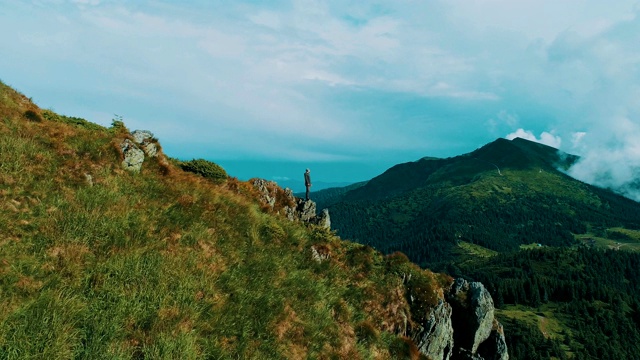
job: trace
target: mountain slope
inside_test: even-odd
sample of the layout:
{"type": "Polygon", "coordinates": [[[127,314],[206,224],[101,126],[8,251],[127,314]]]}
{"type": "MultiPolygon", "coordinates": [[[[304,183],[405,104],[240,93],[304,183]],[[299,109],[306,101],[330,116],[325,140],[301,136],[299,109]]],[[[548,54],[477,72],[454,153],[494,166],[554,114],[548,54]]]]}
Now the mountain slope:
{"type": "Polygon", "coordinates": [[[386,252],[403,251],[416,261],[425,265],[451,258],[459,241],[465,241],[498,251],[515,250],[521,245],[534,242],[549,245],[567,246],[575,243],[574,234],[583,234],[594,226],[639,228],[640,224],[640,204],[607,191],[580,182],[566,175],[556,168],[565,168],[575,161],[578,157],[560,153],[555,149],[521,139],[509,140],[499,139],[471,153],[447,159],[423,159],[410,163],[396,165],[358,189],[346,192],[342,197],[329,203],[334,227],[341,236],[368,244],[386,252]]]}
{"type": "MultiPolygon", "coordinates": [[[[166,157],[153,137],[140,141],[118,120],[108,129],[78,118],[66,117],[37,107],[23,95],[0,83],[0,359],[48,358],[173,359],[415,359],[455,352],[450,314],[435,311],[451,308],[446,297],[454,279],[419,268],[400,255],[384,256],[369,247],[343,241],[325,229],[287,220],[276,212],[286,204],[276,200],[271,208],[262,203],[258,191],[250,183],[231,178],[219,181],[224,172],[212,165],[217,182],[183,170],[166,157]],[[424,329],[433,318],[442,323],[444,336],[425,333],[424,329]]],[[[505,341],[491,310],[481,340],[505,341]]],[[[465,319],[464,309],[475,309],[464,302],[455,316],[465,319]]],[[[194,161],[205,175],[206,162],[194,161]]],[[[482,286],[485,305],[492,301],[482,286]]],[[[467,299],[464,290],[457,298],[467,299]]]]}
{"type": "Polygon", "coordinates": [[[640,303],[636,295],[640,285],[637,269],[640,257],[640,228],[640,204],[606,190],[588,185],[571,178],[558,169],[565,169],[577,160],[576,156],[560,153],[556,149],[521,139],[499,139],[471,153],[447,159],[424,159],[394,166],[365,185],[328,202],[333,225],[341,236],[368,244],[386,252],[401,251],[423,266],[484,283],[496,301],[498,317],[504,325],[511,359],[611,359],[638,358],[640,351],[636,339],[640,339],[640,303]]]}

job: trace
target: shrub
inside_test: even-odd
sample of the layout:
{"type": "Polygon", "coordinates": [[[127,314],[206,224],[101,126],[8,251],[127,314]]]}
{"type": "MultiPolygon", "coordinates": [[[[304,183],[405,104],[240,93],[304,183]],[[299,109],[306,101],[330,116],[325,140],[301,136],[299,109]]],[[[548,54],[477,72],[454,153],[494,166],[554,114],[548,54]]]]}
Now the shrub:
{"type": "Polygon", "coordinates": [[[365,274],[369,273],[373,269],[375,252],[374,249],[366,245],[355,247],[347,251],[346,258],[347,264],[352,267],[356,268],[365,274]]]}
{"type": "Polygon", "coordinates": [[[392,339],[391,343],[389,345],[389,351],[393,358],[398,359],[406,359],[419,360],[428,359],[426,356],[420,353],[415,343],[411,339],[403,337],[397,337],[392,339]]]}
{"type": "Polygon", "coordinates": [[[195,159],[190,161],[181,163],[180,166],[184,171],[195,173],[200,175],[215,182],[220,183],[226,180],[228,176],[226,172],[223,168],[216,164],[212,162],[202,159],[195,159]]]}
{"type": "Polygon", "coordinates": [[[41,122],[42,120],[42,118],[40,114],[33,110],[27,110],[24,112],[24,116],[27,120],[35,122],[41,122]]]}
{"type": "Polygon", "coordinates": [[[370,321],[364,321],[357,324],[354,330],[357,337],[358,341],[367,344],[374,343],[379,337],[377,329],[373,325],[370,321]]]}

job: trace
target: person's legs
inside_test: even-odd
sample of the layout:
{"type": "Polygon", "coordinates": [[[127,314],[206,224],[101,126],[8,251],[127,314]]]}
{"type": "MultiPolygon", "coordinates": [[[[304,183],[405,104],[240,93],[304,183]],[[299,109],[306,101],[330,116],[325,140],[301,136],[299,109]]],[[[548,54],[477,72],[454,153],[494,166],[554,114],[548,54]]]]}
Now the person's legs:
{"type": "Polygon", "coordinates": [[[310,187],[308,186],[306,186],[306,200],[309,200],[310,187]]]}

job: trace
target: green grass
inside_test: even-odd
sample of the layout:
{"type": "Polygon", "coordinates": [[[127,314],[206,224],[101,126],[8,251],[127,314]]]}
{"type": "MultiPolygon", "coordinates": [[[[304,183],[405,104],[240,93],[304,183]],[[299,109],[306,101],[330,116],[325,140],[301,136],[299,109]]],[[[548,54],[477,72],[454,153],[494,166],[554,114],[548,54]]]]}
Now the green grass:
{"type": "MultiPolygon", "coordinates": [[[[76,118],[62,117],[47,110],[40,122],[23,118],[25,108],[31,109],[33,120],[43,113],[17,93],[0,83],[0,270],[0,359],[56,358],[145,359],[252,359],[319,358],[388,359],[405,344],[398,336],[403,317],[389,309],[403,309],[411,317],[402,282],[402,274],[389,270],[387,261],[381,254],[356,244],[344,242],[328,231],[304,226],[263,211],[246,184],[230,181],[217,184],[162,162],[162,158],[146,160],[139,175],[122,171],[116,144],[127,134],[122,128],[105,129],[76,118]],[[311,259],[311,245],[326,247],[332,257],[320,264],[311,259]],[[93,177],[93,185],[86,182],[85,173],[93,177]]],[[[430,295],[445,285],[431,273],[406,264],[430,295]]]]}
{"type": "Polygon", "coordinates": [[[558,340],[561,344],[561,348],[570,359],[573,355],[571,348],[567,345],[571,340],[566,338],[572,336],[572,331],[565,323],[563,314],[559,313],[556,305],[552,303],[548,303],[536,308],[532,308],[520,305],[510,305],[506,306],[501,309],[496,309],[496,317],[501,321],[508,319],[513,319],[538,329],[544,338],[558,340]]]}
{"type": "Polygon", "coordinates": [[[538,308],[532,308],[520,305],[508,305],[500,309],[496,309],[497,318],[512,318],[530,325],[536,326],[546,338],[554,338],[563,340],[563,332],[570,332],[570,329],[561,321],[562,316],[557,313],[557,307],[551,303],[542,305],[538,308]]]}
{"type": "Polygon", "coordinates": [[[530,244],[526,244],[520,245],[520,249],[524,250],[528,250],[535,249],[542,247],[543,245],[536,243],[532,243],[530,244]]]}
{"type": "Polygon", "coordinates": [[[610,232],[620,233],[626,235],[620,238],[613,239],[596,235],[592,233],[576,235],[576,239],[582,244],[586,246],[614,250],[618,250],[640,252],[640,231],[617,227],[606,230],[610,232]]]}
{"type": "Polygon", "coordinates": [[[498,252],[488,249],[479,245],[474,244],[462,241],[458,242],[458,247],[464,251],[468,255],[476,257],[487,258],[494,256],[498,254],[498,252]]]}

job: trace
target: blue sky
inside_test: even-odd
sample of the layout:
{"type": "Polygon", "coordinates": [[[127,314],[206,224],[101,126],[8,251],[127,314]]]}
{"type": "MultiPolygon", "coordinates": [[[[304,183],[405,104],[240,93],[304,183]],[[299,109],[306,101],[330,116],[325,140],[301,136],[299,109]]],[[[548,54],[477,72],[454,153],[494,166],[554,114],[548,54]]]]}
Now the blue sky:
{"type": "Polygon", "coordinates": [[[446,157],[468,152],[499,137],[527,137],[583,156],[583,161],[571,171],[574,176],[604,186],[624,186],[640,178],[640,6],[637,0],[532,0],[246,1],[0,0],[0,79],[34,99],[40,106],[109,126],[115,114],[122,116],[130,129],[149,129],[159,138],[167,154],[181,159],[204,158],[221,163],[231,174],[243,178],[257,176],[269,179],[301,178],[305,167],[311,167],[316,181],[359,181],[371,178],[392,165],[429,156],[446,157]]]}

